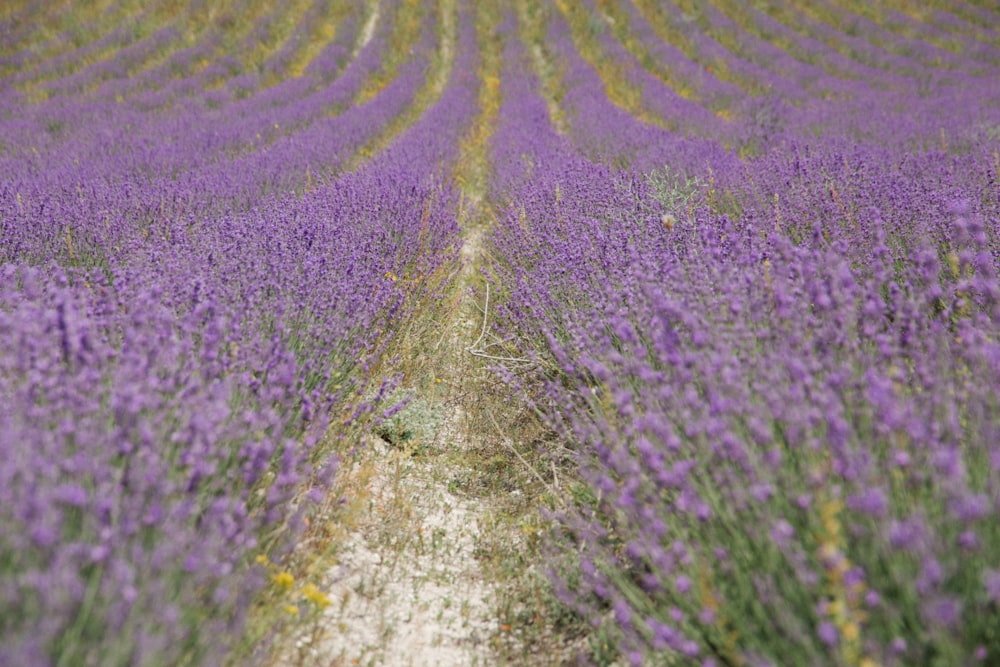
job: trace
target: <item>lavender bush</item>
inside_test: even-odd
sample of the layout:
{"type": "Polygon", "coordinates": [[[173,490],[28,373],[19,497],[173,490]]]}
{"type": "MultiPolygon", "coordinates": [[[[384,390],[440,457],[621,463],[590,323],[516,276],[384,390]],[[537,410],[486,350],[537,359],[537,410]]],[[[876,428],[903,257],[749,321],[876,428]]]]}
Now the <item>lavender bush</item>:
{"type": "MultiPolygon", "coordinates": [[[[586,155],[622,154],[617,163],[642,168],[654,153],[670,168],[647,174],[589,166],[551,136],[544,117],[523,118],[517,110],[537,103],[537,91],[508,84],[498,150],[523,156],[531,175],[509,174],[496,184],[508,206],[493,236],[498,281],[508,294],[497,327],[520,357],[537,359],[547,378],[534,403],[578,454],[582,477],[572,510],[559,513],[552,577],[561,598],[597,628],[593,657],[601,661],[621,654],[634,664],[775,665],[990,664],[1000,658],[996,514],[1000,506],[1000,453],[996,448],[998,248],[995,141],[975,134],[966,118],[990,116],[976,77],[937,84],[970,101],[961,118],[946,119],[932,94],[923,102],[908,96],[907,116],[866,112],[902,94],[856,85],[848,102],[774,109],[777,121],[740,163],[675,139],[637,141],[658,131],[617,121],[609,128],[598,96],[575,91],[600,84],[583,66],[570,71],[564,101],[574,112],[569,133],[586,155]],[[861,141],[845,141],[829,128],[840,127],[861,141]],[[540,174],[553,153],[566,156],[540,174]]],[[[735,122],[751,128],[760,118],[750,112],[735,122]]]]}
{"type": "MultiPolygon", "coordinates": [[[[247,95],[216,110],[185,104],[175,114],[150,112],[140,89],[136,107],[86,96],[57,97],[5,114],[0,216],[0,385],[4,491],[0,519],[0,664],[219,664],[239,636],[248,604],[267,579],[255,556],[281,557],[300,537],[304,515],[326,497],[341,440],[375,416],[393,381],[375,375],[397,330],[444,285],[455,260],[456,196],[438,175],[471,112],[466,85],[446,89],[447,113],[434,115],[451,133],[416,127],[396,138],[399,150],[350,174],[340,164],[366,145],[412,100],[434,45],[433,23],[423,19],[418,53],[364,109],[348,103],[378,61],[382,33],[318,96],[294,102],[257,89],[257,78],[241,79],[247,95]],[[260,138],[279,112],[290,133],[260,138]],[[422,139],[430,132],[440,139],[434,151],[422,139]],[[419,163],[412,155],[414,142],[426,149],[419,163]]],[[[466,16],[455,62],[475,69],[466,16]]],[[[92,87],[83,70],[66,93],[92,87]]]]}
{"type": "Polygon", "coordinates": [[[794,246],[784,238],[718,240],[737,235],[723,220],[699,219],[699,230],[655,266],[636,270],[627,315],[610,316],[597,335],[575,331],[579,353],[556,347],[553,353],[575,359],[570,378],[551,390],[573,440],[583,449],[588,490],[579,514],[566,518],[567,530],[583,555],[579,581],[564,582],[563,595],[596,621],[607,604],[626,651],[669,650],[723,664],[743,660],[761,664],[804,663],[963,664],[996,655],[996,578],[998,462],[994,441],[997,267],[984,248],[983,224],[957,207],[952,225],[957,263],[938,263],[935,240],[922,238],[911,262],[892,261],[891,238],[878,236],[867,254],[845,239],[810,247],[794,246]]]}
{"type": "Polygon", "coordinates": [[[304,471],[302,461],[322,433],[323,420],[312,425],[302,446],[298,441],[302,427],[288,410],[298,400],[296,359],[276,341],[247,339],[238,334],[238,322],[211,294],[189,294],[194,306],[180,317],[163,303],[162,287],[143,274],[118,273],[111,281],[102,274],[10,266],[4,268],[0,329],[5,351],[0,383],[4,406],[1,428],[4,450],[2,520],[3,583],[0,663],[45,665],[52,656],[67,664],[170,664],[185,659],[217,661],[227,649],[223,641],[238,625],[260,573],[248,573],[247,557],[266,534],[290,517],[285,506],[304,471]]]}

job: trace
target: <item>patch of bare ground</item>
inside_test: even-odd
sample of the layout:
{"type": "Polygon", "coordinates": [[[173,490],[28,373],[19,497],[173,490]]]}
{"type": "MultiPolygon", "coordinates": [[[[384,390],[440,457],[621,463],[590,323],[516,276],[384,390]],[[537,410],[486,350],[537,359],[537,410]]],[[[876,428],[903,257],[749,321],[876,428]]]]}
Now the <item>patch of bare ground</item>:
{"type": "MultiPolygon", "coordinates": [[[[543,540],[549,529],[543,510],[557,506],[566,482],[550,455],[539,453],[547,434],[536,417],[496,375],[489,352],[495,350],[486,303],[487,232],[494,216],[485,197],[490,166],[490,143],[498,112],[502,45],[494,30],[503,18],[503,2],[488,0],[477,5],[477,32],[481,51],[480,114],[463,138],[454,177],[463,194],[456,214],[462,229],[459,261],[450,278],[448,295],[410,321],[393,354],[399,361],[385,373],[403,378],[389,401],[406,401],[405,407],[363,437],[364,444],[343,457],[335,494],[341,498],[313,531],[323,535],[322,544],[301,568],[316,588],[311,594],[322,604],[310,607],[282,633],[269,664],[285,666],[397,665],[404,666],[495,665],[549,665],[570,663],[582,647],[580,624],[552,598],[544,571],[543,540]]],[[[456,0],[444,0],[442,59],[450,63],[455,34],[456,0]]],[[[288,585],[304,591],[303,581],[288,585]]]]}

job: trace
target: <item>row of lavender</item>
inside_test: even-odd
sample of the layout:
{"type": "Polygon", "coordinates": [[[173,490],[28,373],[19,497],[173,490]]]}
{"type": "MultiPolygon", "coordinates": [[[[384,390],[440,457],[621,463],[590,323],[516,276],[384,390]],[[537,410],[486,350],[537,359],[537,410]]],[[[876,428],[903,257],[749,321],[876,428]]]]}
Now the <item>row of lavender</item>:
{"type": "Polygon", "coordinates": [[[165,2],[134,4],[121,2],[112,7],[80,8],[66,5],[61,12],[35,4],[6,17],[0,49],[0,71],[10,72],[4,83],[13,86],[34,85],[43,97],[96,92],[105,97],[149,92],[140,100],[150,106],[158,97],[153,90],[177,85],[193,92],[201,85],[216,87],[225,84],[231,88],[254,92],[247,79],[306,73],[316,75],[328,74],[350,38],[364,7],[360,2],[334,4],[324,0],[312,4],[301,16],[293,14],[295,5],[272,8],[246,0],[224,4],[193,2],[181,11],[165,2]],[[308,62],[304,72],[289,71],[298,51],[314,40],[315,25],[324,25],[336,37],[308,62]],[[241,61],[248,53],[280,40],[254,73],[242,72],[242,82],[219,81],[244,69],[241,61]],[[285,36],[278,24],[292,22],[293,30],[285,36]]]}
{"type": "MultiPolygon", "coordinates": [[[[987,81],[1000,58],[997,34],[986,45],[967,36],[961,43],[961,52],[979,55],[984,63],[966,59],[968,67],[957,69],[953,52],[928,47],[921,59],[892,57],[878,67],[864,65],[864,58],[846,58],[833,46],[858,40],[825,26],[830,46],[815,40],[798,44],[797,57],[754,34],[761,31],[770,36],[795,32],[756,11],[747,11],[744,22],[763,21],[758,31],[741,32],[731,18],[708,6],[693,19],[682,12],[680,3],[659,3],[655,12],[619,11],[612,24],[637,35],[650,57],[665,58],[658,71],[670,71],[685,94],[662,84],[660,79],[613,38],[611,28],[597,29],[601,60],[610,61],[640,94],[639,107],[675,131],[674,135],[710,138],[742,155],[753,154],[781,134],[843,135],[859,139],[910,144],[937,140],[898,123],[902,115],[907,123],[933,127],[942,113],[955,114],[952,127],[968,126],[980,132],[989,131],[985,120],[976,115],[978,90],[972,81],[987,81]],[[663,48],[651,26],[652,20],[682,28],[692,20],[701,30],[683,30],[688,52],[663,48]],[[909,100],[915,92],[925,99],[915,108],[909,100]],[[935,66],[924,65],[924,60],[934,60],[935,66]]],[[[603,116],[593,111],[573,117],[582,150],[594,159],[618,161],[642,172],[662,166],[663,149],[654,128],[626,122],[630,136],[621,141],[602,141],[607,134],[599,128],[583,128],[581,124],[603,121],[603,116]]],[[[565,21],[549,26],[549,46],[558,62],[573,63],[566,70],[570,108],[603,103],[603,83],[577,71],[582,64],[565,21]]],[[[580,3],[570,12],[590,26],[607,16],[589,3],[580,3]]],[[[904,40],[883,35],[886,49],[904,40]]],[[[625,3],[596,3],[603,8],[625,3]]]]}
{"type": "Polygon", "coordinates": [[[420,37],[410,60],[376,97],[360,105],[352,102],[362,83],[378,69],[398,6],[382,2],[383,21],[340,72],[313,80],[304,96],[295,81],[211,108],[197,102],[198,86],[174,85],[176,100],[161,111],[146,111],[145,99],[123,104],[93,95],[8,104],[0,121],[4,146],[0,207],[0,499],[0,664],[218,664],[241,627],[250,600],[265,582],[254,555],[276,557],[294,544],[306,512],[323,500],[335,466],[335,441],[378,410],[386,385],[369,385],[401,322],[436,292],[456,259],[455,195],[437,172],[452,162],[460,134],[476,113],[475,73],[478,54],[472,17],[462,11],[451,76],[441,97],[374,159],[347,174],[346,160],[376,139],[414,99],[438,50],[434,11],[419,9],[420,37]],[[258,131],[276,122],[291,128],[261,143],[258,131]]]}
{"type": "MultiPolygon", "coordinates": [[[[754,157],[739,158],[719,145],[711,128],[696,139],[637,122],[602,96],[604,84],[579,56],[561,12],[550,9],[545,46],[562,66],[568,137],[555,134],[514,22],[509,20],[492,195],[501,211],[491,241],[497,263],[492,276],[505,295],[496,331],[541,369],[544,386],[531,399],[578,454],[583,483],[573,491],[573,508],[559,514],[552,579],[561,598],[595,626],[594,657],[603,661],[620,652],[635,664],[991,665],[1000,659],[1000,447],[1000,398],[1000,149],[996,58],[974,75],[957,70],[927,77],[929,89],[852,81],[838,101],[797,93],[802,102],[769,106],[765,133],[758,113],[737,114],[728,132],[755,136],[754,157]]],[[[670,94],[648,80],[646,95],[670,94]]],[[[920,76],[927,68],[919,61],[907,64],[920,76]]]]}

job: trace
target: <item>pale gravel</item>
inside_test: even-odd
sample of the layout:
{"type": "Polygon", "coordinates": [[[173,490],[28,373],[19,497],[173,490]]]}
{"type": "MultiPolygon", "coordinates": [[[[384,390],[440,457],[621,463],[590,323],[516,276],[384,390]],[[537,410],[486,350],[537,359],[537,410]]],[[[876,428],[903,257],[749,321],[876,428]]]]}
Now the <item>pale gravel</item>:
{"type": "MultiPolygon", "coordinates": [[[[391,451],[385,445],[372,443],[373,454],[381,460],[372,481],[370,510],[362,530],[352,536],[339,553],[339,563],[328,572],[329,585],[326,591],[334,603],[326,610],[322,622],[327,630],[308,652],[324,664],[368,664],[410,666],[457,665],[489,665],[489,638],[495,630],[495,613],[491,605],[491,591],[485,583],[474,553],[481,508],[478,503],[453,495],[448,488],[449,470],[435,463],[413,459],[407,452],[391,451]],[[403,534],[393,534],[397,545],[386,545],[379,529],[379,507],[397,507],[403,505],[410,511],[403,534]]],[[[444,446],[462,446],[456,441],[444,446]]],[[[396,520],[392,530],[399,531],[396,520]]]]}

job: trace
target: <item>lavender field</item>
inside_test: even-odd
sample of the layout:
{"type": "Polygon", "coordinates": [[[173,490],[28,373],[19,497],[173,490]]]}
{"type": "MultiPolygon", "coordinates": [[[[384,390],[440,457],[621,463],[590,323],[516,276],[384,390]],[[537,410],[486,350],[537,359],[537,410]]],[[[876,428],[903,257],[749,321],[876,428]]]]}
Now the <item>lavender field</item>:
{"type": "Polygon", "coordinates": [[[753,666],[1000,665],[1000,9],[990,0],[667,0],[290,0],[97,0],[43,3],[9,0],[0,7],[0,666],[295,664],[551,664],[753,666]],[[354,598],[385,608],[383,588],[356,583],[364,552],[388,581],[434,581],[434,597],[409,596],[394,627],[352,607],[354,598]],[[401,468],[417,471],[412,503],[445,501],[453,523],[381,500],[401,468]],[[456,624],[406,644],[408,622],[456,624]]]}

